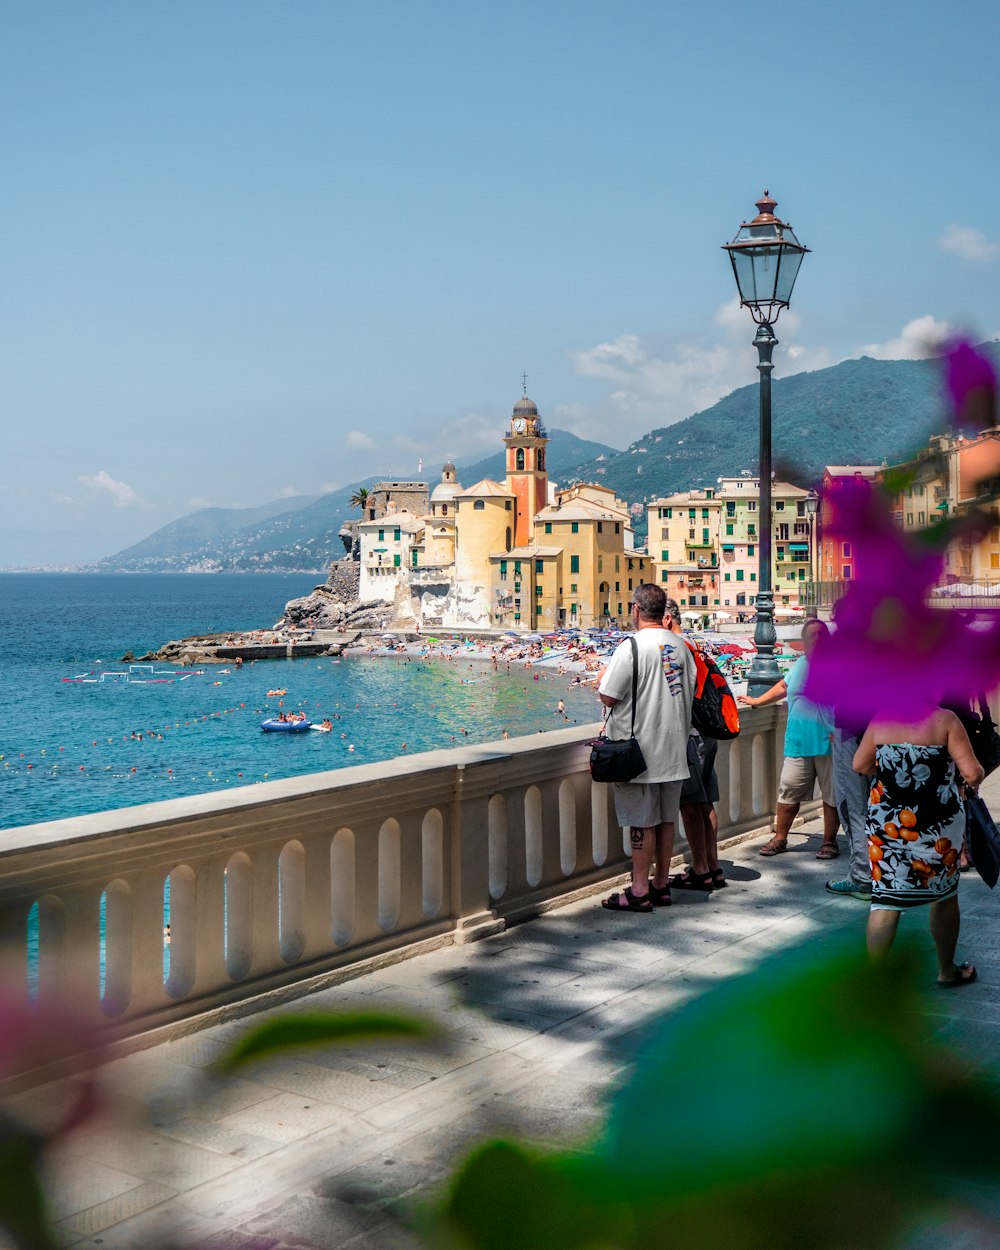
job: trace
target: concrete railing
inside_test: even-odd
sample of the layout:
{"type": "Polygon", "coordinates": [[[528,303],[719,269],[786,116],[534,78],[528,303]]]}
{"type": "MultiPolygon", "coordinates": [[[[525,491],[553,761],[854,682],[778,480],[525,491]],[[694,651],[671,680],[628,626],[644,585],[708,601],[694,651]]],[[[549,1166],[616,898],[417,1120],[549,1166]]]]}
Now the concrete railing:
{"type": "MultiPolygon", "coordinates": [[[[592,888],[627,870],[627,845],[615,818],[611,788],[590,781],[588,744],[596,724],[481,746],[438,752],[10,830],[0,844],[0,910],[15,981],[31,1001],[74,1002],[114,1040],[204,1017],[217,1020],[254,996],[291,997],[348,969],[398,957],[405,948],[472,940],[546,909],[559,897],[592,888]],[[164,926],[165,896],[169,898],[169,944],[164,926]]],[[[784,707],[747,710],[740,739],[719,745],[719,833],[724,839],[763,826],[773,812],[784,707]]]]}

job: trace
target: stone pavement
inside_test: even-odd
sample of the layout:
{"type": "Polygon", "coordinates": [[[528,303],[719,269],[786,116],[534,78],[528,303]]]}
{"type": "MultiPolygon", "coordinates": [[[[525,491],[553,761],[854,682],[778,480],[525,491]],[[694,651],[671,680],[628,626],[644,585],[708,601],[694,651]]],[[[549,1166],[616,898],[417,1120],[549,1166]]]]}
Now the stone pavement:
{"type": "MultiPolygon", "coordinates": [[[[301,999],[302,1007],[403,1008],[430,1014],[446,1027],[448,1044],[434,1048],[378,1043],[302,1052],[264,1062],[231,1079],[210,1082],[204,1069],[258,1016],[226,1024],[116,1060],[110,1067],[117,1082],[153,1107],[129,1131],[92,1130],[77,1137],[52,1166],[51,1191],[60,1240],[66,1247],[182,1247],[187,1250],[371,1247],[395,1250],[419,1245],[400,1218],[429,1196],[471,1144],[497,1131],[564,1145],[583,1140],[599,1121],[605,1092],[620,1078],[649,1020],[776,951],[853,930],[862,942],[866,905],[826,894],[824,880],[846,867],[846,855],[829,864],[815,859],[820,833],[816,821],[793,833],[791,853],[766,861],[755,853],[764,836],[726,853],[731,885],[715,895],[679,894],[673,908],[650,915],[610,916],[588,898],[475,944],[427,953],[301,999]]],[[[975,959],[982,983],[967,993],[930,996],[928,1004],[943,1032],[975,1055],[996,1060],[1000,1019],[1000,903],[973,873],[962,882],[963,938],[958,957],[975,959]]],[[[907,1249],[977,1250],[995,1242],[966,1231],[937,1227],[912,1238],[907,1249]]],[[[59,1082],[16,1096],[26,1109],[59,1095],[59,1082]]],[[[994,810],[1000,811],[999,776],[983,789],[994,810]]],[[[924,925],[923,917],[907,917],[904,926],[924,925]]]]}

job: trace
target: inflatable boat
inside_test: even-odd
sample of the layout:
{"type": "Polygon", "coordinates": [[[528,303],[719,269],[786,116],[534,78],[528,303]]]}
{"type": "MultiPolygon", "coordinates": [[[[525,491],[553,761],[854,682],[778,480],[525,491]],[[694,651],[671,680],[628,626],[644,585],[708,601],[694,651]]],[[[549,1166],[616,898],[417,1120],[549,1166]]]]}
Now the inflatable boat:
{"type": "Polygon", "coordinates": [[[306,719],[294,721],[283,721],[276,718],[270,718],[261,722],[260,726],[263,731],[289,732],[293,733],[308,731],[311,727],[311,723],[306,719]]]}

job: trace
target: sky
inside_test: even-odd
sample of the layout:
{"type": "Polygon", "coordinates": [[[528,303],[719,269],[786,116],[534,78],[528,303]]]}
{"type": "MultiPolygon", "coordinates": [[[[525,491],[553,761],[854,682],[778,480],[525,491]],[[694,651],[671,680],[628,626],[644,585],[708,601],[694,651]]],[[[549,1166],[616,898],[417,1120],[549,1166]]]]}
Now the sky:
{"type": "Polygon", "coordinates": [[[435,476],[446,455],[472,460],[497,449],[522,380],[548,424],[622,448],[651,429],[681,420],[756,377],[750,316],[739,308],[723,243],[732,237],[766,186],[811,253],[804,260],[791,306],[777,323],[776,377],[862,355],[909,357],[959,329],[984,340],[1000,333],[996,59],[1000,5],[967,0],[944,15],[938,2],[804,1],[784,9],[736,2],[397,0],[34,2],[3,7],[0,81],[3,257],[0,269],[3,455],[0,464],[0,567],[65,566],[100,559],[201,506],[253,506],[286,494],[323,492],[373,474],[435,476]]]}

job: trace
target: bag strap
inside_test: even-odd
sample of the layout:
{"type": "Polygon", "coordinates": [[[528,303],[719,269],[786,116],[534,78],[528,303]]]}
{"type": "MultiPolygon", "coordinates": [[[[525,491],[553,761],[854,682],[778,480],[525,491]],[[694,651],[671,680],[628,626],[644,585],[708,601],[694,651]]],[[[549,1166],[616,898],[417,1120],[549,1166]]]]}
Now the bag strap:
{"type": "Polygon", "coordinates": [[[634,733],[636,710],[638,679],[638,653],[637,644],[633,634],[630,634],[628,639],[631,645],[633,665],[631,694],[632,692],[630,737],[634,738],[634,733]]]}

